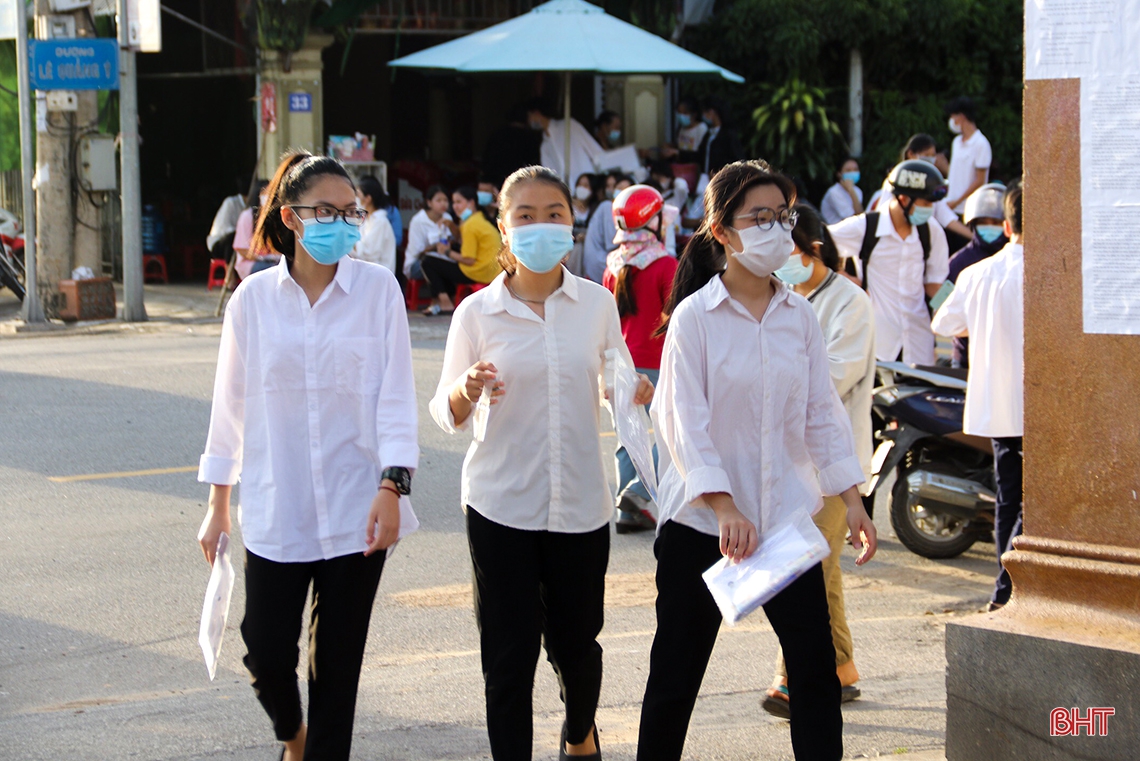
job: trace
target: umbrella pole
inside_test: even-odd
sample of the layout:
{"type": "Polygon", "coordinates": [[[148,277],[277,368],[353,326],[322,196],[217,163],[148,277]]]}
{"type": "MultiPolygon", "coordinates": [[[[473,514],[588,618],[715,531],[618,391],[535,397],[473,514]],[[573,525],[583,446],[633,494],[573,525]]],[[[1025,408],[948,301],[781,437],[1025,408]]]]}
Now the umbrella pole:
{"type": "Polygon", "coordinates": [[[564,73],[563,89],[564,101],[563,114],[564,118],[565,146],[564,179],[567,185],[570,186],[572,181],[570,176],[571,171],[571,72],[568,71],[564,73]]]}

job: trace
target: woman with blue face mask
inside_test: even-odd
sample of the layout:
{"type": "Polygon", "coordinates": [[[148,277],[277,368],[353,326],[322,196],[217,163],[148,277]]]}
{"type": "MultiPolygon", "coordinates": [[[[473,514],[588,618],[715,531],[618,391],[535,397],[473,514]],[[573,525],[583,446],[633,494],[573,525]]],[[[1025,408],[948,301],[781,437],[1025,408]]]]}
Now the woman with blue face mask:
{"type": "Polygon", "coordinates": [[[230,299],[223,324],[209,432],[197,478],[210,485],[209,507],[197,538],[208,562],[213,563],[220,536],[231,532],[231,488],[241,477],[242,537],[245,548],[246,609],[241,631],[254,691],[271,720],[284,759],[349,759],[358,682],[374,598],[389,548],[419,526],[407,497],[418,460],[416,404],[407,318],[401,289],[390,269],[349,258],[366,212],[357,206],[353,183],[338,160],[300,152],[287,156],[272,179],[251,245],[283,255],[281,264],[245,279],[230,299]],[[309,614],[308,724],[304,721],[297,681],[298,642],[311,586],[313,602],[309,614]]]}
{"type": "Polygon", "coordinates": [[[821,214],[826,223],[833,224],[855,215],[863,213],[863,190],[858,186],[861,176],[858,161],[854,158],[847,158],[835,175],[836,181],[824,195],[820,207],[821,214]]]}
{"type": "Polygon", "coordinates": [[[463,186],[452,194],[452,207],[460,222],[461,251],[447,250],[448,259],[436,258],[425,258],[422,263],[424,276],[435,293],[445,293],[454,304],[457,285],[488,284],[501,270],[497,260],[497,254],[501,244],[501,239],[492,218],[484,208],[478,204],[478,191],[470,186],[463,186]]]}
{"type": "MultiPolygon", "coordinates": [[[[607,289],[569,273],[561,263],[573,246],[571,193],[553,170],[532,166],[512,173],[501,190],[499,227],[505,244],[499,256],[504,272],[486,288],[463,300],[452,319],[440,382],[429,407],[433,419],[448,434],[475,429],[462,472],[462,498],[472,559],[491,752],[496,761],[530,760],[533,736],[532,693],[536,665],[542,643],[560,682],[565,711],[558,759],[600,759],[595,718],[602,677],[602,650],[597,640],[602,624],[613,502],[603,463],[599,424],[606,351],[616,350],[634,367],[624,342],[615,301],[607,289]]],[[[634,402],[642,405],[652,399],[652,385],[643,377],[634,402]]]]}

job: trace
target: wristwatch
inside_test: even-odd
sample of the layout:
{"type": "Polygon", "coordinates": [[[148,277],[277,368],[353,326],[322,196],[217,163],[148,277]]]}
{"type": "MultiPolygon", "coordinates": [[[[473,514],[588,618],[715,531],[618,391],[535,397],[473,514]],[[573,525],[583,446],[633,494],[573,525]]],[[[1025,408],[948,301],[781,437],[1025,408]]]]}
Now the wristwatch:
{"type": "Polygon", "coordinates": [[[395,485],[398,492],[402,495],[409,495],[411,492],[411,475],[409,469],[402,467],[389,467],[382,471],[381,480],[391,480],[395,485]]]}

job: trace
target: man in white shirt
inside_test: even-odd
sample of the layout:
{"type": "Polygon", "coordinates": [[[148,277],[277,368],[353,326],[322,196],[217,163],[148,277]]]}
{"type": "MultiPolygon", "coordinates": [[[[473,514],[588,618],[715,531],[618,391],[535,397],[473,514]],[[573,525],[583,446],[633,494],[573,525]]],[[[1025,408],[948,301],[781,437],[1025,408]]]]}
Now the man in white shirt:
{"type": "MultiPolygon", "coordinates": [[[[562,176],[566,177],[565,167],[567,119],[552,119],[549,110],[540,97],[528,102],[527,109],[528,122],[532,129],[543,131],[543,137],[540,149],[541,164],[554,170],[562,176]]],[[[602,148],[585,127],[570,117],[570,138],[571,142],[569,184],[573,185],[577,178],[583,174],[597,172],[596,163],[604,152],[602,148]]]]}
{"type": "Polygon", "coordinates": [[[888,177],[893,195],[885,209],[848,218],[828,228],[842,257],[851,260],[875,308],[875,355],[879,361],[896,361],[901,353],[903,362],[921,365],[934,365],[934,337],[931,331],[927,299],[935,294],[947,278],[949,253],[944,231],[932,217],[934,205],[945,193],[944,179],[933,165],[919,160],[908,160],[896,166],[888,177]]]}
{"type": "Polygon", "coordinates": [[[990,168],[992,161],[992,150],[989,141],[977,127],[975,106],[969,97],[961,97],[950,102],[946,109],[949,114],[949,129],[957,135],[953,138],[948,180],[949,187],[947,201],[948,206],[959,216],[963,213],[966,199],[977,189],[988,182],[990,168]]]}
{"type": "MultiPolygon", "coordinates": [[[[993,441],[996,494],[995,515],[995,541],[1000,567],[1002,554],[1012,549],[1012,541],[1022,530],[1023,351],[1024,343],[1023,310],[1023,282],[1024,264],[1021,240],[1021,188],[1019,183],[1008,188],[1004,201],[1004,231],[1011,241],[1000,252],[963,270],[952,293],[934,316],[933,329],[943,336],[969,337],[969,371],[963,430],[966,434],[989,437],[993,441]]],[[[990,611],[999,608],[1008,601],[1012,588],[1008,573],[1001,566],[989,607],[990,611]]]]}

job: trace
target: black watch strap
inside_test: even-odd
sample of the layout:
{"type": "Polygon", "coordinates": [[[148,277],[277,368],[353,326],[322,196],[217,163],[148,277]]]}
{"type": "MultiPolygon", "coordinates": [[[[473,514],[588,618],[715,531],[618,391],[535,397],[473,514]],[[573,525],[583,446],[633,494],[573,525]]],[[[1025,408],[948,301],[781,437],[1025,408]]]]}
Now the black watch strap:
{"type": "Polygon", "coordinates": [[[389,480],[394,483],[398,492],[403,495],[409,495],[411,492],[411,474],[408,468],[400,467],[390,467],[383,470],[381,476],[381,480],[389,480]]]}

